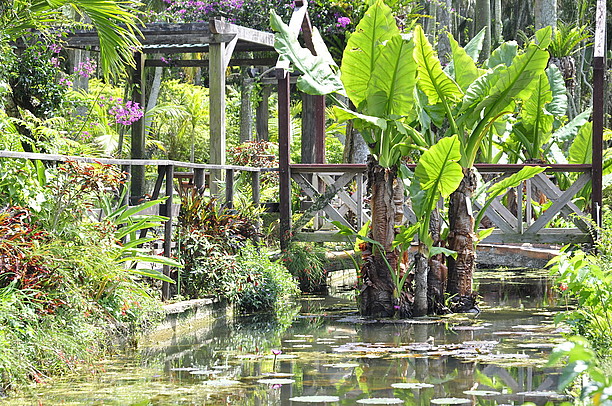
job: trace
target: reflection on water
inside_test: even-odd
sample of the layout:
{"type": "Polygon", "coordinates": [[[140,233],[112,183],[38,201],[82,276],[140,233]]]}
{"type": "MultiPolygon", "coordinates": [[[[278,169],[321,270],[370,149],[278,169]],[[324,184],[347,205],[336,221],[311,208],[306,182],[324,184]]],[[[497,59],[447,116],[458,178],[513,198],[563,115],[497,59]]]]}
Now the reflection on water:
{"type": "Polygon", "coordinates": [[[544,366],[552,344],[562,338],[552,322],[556,296],[544,273],[480,271],[476,286],[483,298],[482,313],[476,317],[458,316],[428,319],[372,321],[358,317],[353,300],[340,297],[307,296],[275,318],[263,315],[232,321],[218,319],[211,325],[177,333],[161,340],[145,343],[139,352],[110,361],[104,365],[104,372],[76,378],[38,389],[29,399],[13,399],[13,404],[182,405],[258,405],[307,404],[298,401],[305,396],[324,396],[334,404],[357,404],[358,399],[387,398],[387,404],[430,405],[432,401],[444,404],[465,402],[475,405],[519,404],[530,401],[540,404],[564,398],[555,394],[559,371],[544,366]]]}

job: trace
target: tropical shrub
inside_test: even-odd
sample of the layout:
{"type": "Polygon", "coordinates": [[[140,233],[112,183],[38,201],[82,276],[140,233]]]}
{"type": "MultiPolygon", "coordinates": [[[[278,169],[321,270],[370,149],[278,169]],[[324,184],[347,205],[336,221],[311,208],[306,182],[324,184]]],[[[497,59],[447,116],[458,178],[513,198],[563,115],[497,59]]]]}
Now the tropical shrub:
{"type": "Polygon", "coordinates": [[[265,253],[258,251],[253,245],[247,245],[240,253],[237,257],[238,264],[242,271],[245,278],[239,287],[237,303],[240,309],[244,312],[252,312],[270,310],[276,309],[287,303],[290,297],[299,294],[297,284],[292,276],[280,263],[271,261],[265,253]]]}
{"type": "Polygon", "coordinates": [[[282,252],[281,257],[283,264],[291,274],[298,280],[301,292],[313,292],[321,290],[326,281],[325,258],[325,249],[310,243],[296,242],[292,242],[287,249],[282,252]]]}
{"type": "Polygon", "coordinates": [[[113,340],[114,332],[133,333],[147,327],[150,322],[161,315],[160,302],[148,294],[148,287],[118,265],[107,245],[109,229],[102,227],[88,229],[91,238],[64,240],[54,234],[43,231],[27,209],[15,207],[0,211],[0,387],[7,389],[13,385],[31,380],[41,381],[51,374],[63,373],[78,367],[90,365],[93,360],[112,349],[108,344],[113,340]]]}
{"type": "Polygon", "coordinates": [[[568,246],[564,247],[559,255],[551,260],[551,272],[555,277],[560,289],[568,304],[567,310],[557,315],[557,321],[563,321],[572,328],[573,333],[584,337],[592,343],[594,349],[602,355],[607,355],[612,342],[612,265],[612,229],[600,229],[599,234],[599,239],[596,244],[597,254],[589,253],[579,249],[571,251],[568,246]]]}
{"type": "Polygon", "coordinates": [[[590,343],[582,337],[578,336],[573,336],[567,341],[555,347],[549,359],[549,365],[553,365],[562,361],[566,362],[559,381],[558,389],[563,390],[570,387],[577,388],[579,396],[579,401],[575,404],[596,405],[609,405],[612,401],[611,397],[612,389],[612,378],[609,372],[610,366],[601,359],[593,349],[590,343]]]}

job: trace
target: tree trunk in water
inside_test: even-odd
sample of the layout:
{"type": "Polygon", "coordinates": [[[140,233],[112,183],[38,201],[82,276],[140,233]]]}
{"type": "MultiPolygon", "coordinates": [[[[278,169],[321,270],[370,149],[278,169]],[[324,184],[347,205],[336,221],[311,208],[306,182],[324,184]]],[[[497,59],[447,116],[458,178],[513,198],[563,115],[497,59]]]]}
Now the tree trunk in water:
{"type": "Polygon", "coordinates": [[[459,312],[479,311],[476,306],[475,294],[472,290],[472,279],[475,266],[476,253],[475,248],[476,236],[474,232],[474,219],[472,213],[471,199],[477,185],[477,181],[474,170],[470,168],[463,168],[464,177],[456,191],[451,194],[449,208],[450,230],[448,241],[450,250],[457,252],[457,259],[449,257],[448,278],[448,285],[447,290],[451,295],[455,295],[452,301],[452,311],[459,312]]]}
{"type": "MultiPolygon", "coordinates": [[[[429,258],[428,263],[427,291],[428,303],[428,314],[447,314],[449,311],[444,302],[444,294],[446,290],[448,269],[445,263],[445,258],[444,254],[437,254],[429,258]]],[[[443,242],[440,234],[441,226],[441,222],[439,210],[437,209],[432,212],[430,219],[430,233],[432,237],[434,246],[442,246],[443,242]]]]}
{"type": "Polygon", "coordinates": [[[414,259],[415,265],[415,278],[414,276],[415,287],[413,314],[415,317],[424,316],[428,313],[428,283],[429,263],[426,255],[427,249],[425,245],[419,242],[418,252],[415,255],[414,259]]]}
{"type": "Polygon", "coordinates": [[[394,293],[395,287],[389,266],[394,270],[398,269],[399,251],[391,247],[396,233],[395,225],[400,224],[403,217],[403,187],[397,178],[396,168],[382,168],[371,155],[368,159],[368,187],[371,191],[371,209],[372,215],[370,237],[382,245],[382,253],[380,248],[369,243],[363,253],[364,264],[361,269],[361,276],[360,311],[362,315],[377,317],[392,317],[395,313],[395,300],[394,293]],[[384,254],[389,265],[385,261],[384,254]]]}

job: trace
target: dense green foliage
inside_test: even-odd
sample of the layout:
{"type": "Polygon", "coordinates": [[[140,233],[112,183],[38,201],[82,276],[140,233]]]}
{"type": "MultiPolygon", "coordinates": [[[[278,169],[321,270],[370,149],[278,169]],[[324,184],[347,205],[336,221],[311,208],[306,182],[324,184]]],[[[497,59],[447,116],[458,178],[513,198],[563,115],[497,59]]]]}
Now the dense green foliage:
{"type": "Polygon", "coordinates": [[[255,240],[258,236],[254,219],[247,217],[239,212],[222,207],[215,199],[210,199],[194,191],[183,196],[179,218],[181,227],[178,232],[179,254],[184,266],[179,278],[178,289],[179,295],[189,298],[212,296],[237,303],[240,308],[248,312],[272,310],[290,296],[297,293],[297,285],[289,273],[278,263],[273,263],[263,252],[259,252],[255,240]]]}
{"type": "Polygon", "coordinates": [[[282,252],[281,259],[284,265],[289,271],[299,282],[299,287],[302,292],[313,292],[320,291],[324,286],[326,281],[325,258],[326,248],[309,243],[292,242],[286,250],[282,252]]]}

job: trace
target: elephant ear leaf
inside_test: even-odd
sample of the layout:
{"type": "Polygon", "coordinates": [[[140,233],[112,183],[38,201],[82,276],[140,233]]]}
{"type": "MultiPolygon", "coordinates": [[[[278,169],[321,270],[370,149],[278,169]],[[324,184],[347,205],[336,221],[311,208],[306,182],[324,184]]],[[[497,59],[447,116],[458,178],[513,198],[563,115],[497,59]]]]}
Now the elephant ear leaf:
{"type": "Polygon", "coordinates": [[[448,103],[451,101],[460,99],[463,95],[463,93],[455,81],[443,70],[440,62],[435,54],[432,46],[427,39],[421,26],[416,26],[414,33],[415,48],[414,53],[414,57],[417,62],[417,75],[419,88],[424,92],[428,99],[430,104],[436,104],[442,101],[448,103]]]}
{"type": "Polygon", "coordinates": [[[586,122],[580,129],[569,150],[569,158],[568,160],[570,164],[588,164],[592,163],[592,122],[586,122]]]}
{"type": "Polygon", "coordinates": [[[489,58],[486,63],[487,67],[492,68],[501,65],[510,66],[513,60],[518,52],[518,44],[514,41],[510,41],[503,43],[496,49],[493,52],[489,58]]]}
{"type": "Polygon", "coordinates": [[[386,42],[399,35],[399,30],[397,26],[390,7],[378,0],[367,11],[357,26],[356,30],[349,38],[343,54],[341,69],[341,79],[345,86],[347,95],[356,107],[361,108],[361,104],[366,100],[370,83],[376,67],[376,63],[386,42]]]}
{"type": "Polygon", "coordinates": [[[371,83],[368,89],[366,113],[376,116],[384,116],[395,115],[400,116],[407,115],[413,106],[414,98],[414,88],[416,81],[416,64],[413,58],[414,43],[404,38],[398,34],[388,41],[382,49],[379,57],[376,61],[371,83]]]}
{"type": "Polygon", "coordinates": [[[549,113],[556,117],[560,117],[565,115],[567,111],[568,105],[567,89],[566,88],[563,76],[558,67],[552,64],[545,70],[549,81],[549,85],[552,93],[552,98],[551,102],[547,104],[546,109],[549,113]]]}
{"type": "Polygon", "coordinates": [[[461,160],[460,146],[460,142],[457,135],[450,137],[444,137],[423,154],[419,160],[415,170],[415,175],[419,181],[423,190],[433,190],[440,193],[444,197],[446,197],[456,190],[463,178],[463,172],[461,167],[457,161],[461,160]]]}
{"type": "Polygon", "coordinates": [[[453,38],[452,34],[447,33],[450,42],[452,51],[451,56],[452,60],[448,67],[452,66],[452,70],[451,74],[454,74],[454,78],[458,85],[465,91],[468,87],[471,84],[482,74],[477,67],[475,61],[468,54],[465,49],[460,46],[457,41],[453,38]]]}
{"type": "Polygon", "coordinates": [[[325,56],[316,56],[312,54],[310,50],[302,47],[299,42],[297,37],[297,33],[292,33],[290,29],[274,11],[271,11],[271,27],[276,31],[275,38],[275,49],[279,53],[280,57],[291,62],[302,74],[299,78],[297,84],[298,88],[305,93],[315,95],[323,95],[338,92],[343,93],[344,89],[343,85],[339,77],[332,67],[329,62],[329,58],[325,56]]]}

